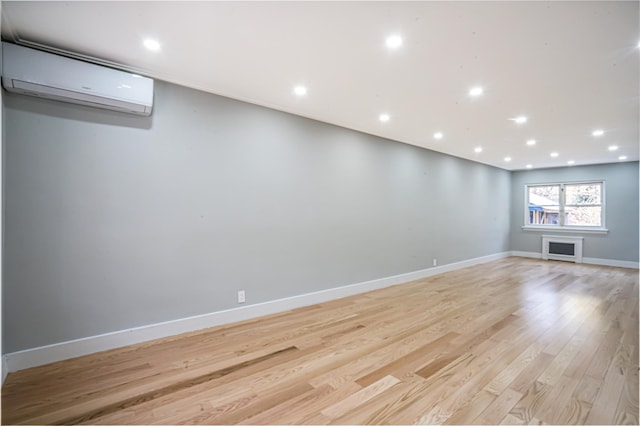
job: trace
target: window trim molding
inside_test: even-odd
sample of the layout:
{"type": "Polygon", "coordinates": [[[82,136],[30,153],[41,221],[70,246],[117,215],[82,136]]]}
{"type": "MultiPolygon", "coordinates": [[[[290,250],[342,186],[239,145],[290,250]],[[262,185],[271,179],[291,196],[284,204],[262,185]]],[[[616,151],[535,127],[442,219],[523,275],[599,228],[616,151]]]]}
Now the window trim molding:
{"type": "Polygon", "coordinates": [[[533,231],[556,232],[585,233],[598,234],[606,234],[610,231],[606,228],[602,227],[588,227],[570,226],[566,226],[534,225],[525,225],[520,228],[524,231],[533,231]]]}
{"type": "MultiPolygon", "coordinates": [[[[537,183],[526,183],[524,186],[524,210],[523,208],[524,225],[520,228],[524,231],[539,231],[562,232],[582,233],[603,234],[609,233],[606,227],[606,187],[604,179],[594,179],[592,180],[557,182],[537,183]],[[538,186],[552,186],[557,185],[561,186],[566,185],[593,184],[596,183],[601,185],[601,226],[596,226],[592,227],[588,226],[552,225],[535,225],[529,224],[529,187],[538,186]]],[[[565,203],[564,192],[561,196],[560,209],[564,212],[565,203]]]]}

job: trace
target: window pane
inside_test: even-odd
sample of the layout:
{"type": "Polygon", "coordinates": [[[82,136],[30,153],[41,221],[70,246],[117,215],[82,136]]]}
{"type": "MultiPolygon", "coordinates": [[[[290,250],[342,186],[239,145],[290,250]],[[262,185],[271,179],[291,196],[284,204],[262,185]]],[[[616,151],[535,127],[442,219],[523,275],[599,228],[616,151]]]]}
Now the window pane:
{"type": "Polygon", "coordinates": [[[550,185],[548,186],[532,186],[528,188],[529,214],[529,224],[534,224],[538,225],[545,224],[559,225],[559,203],[560,185],[550,185]]]}
{"type": "Polygon", "coordinates": [[[597,183],[587,184],[565,185],[566,199],[566,205],[586,205],[601,204],[601,184],[597,183]]]}
{"type": "Polygon", "coordinates": [[[548,186],[533,186],[529,187],[529,202],[532,203],[532,202],[539,205],[558,205],[559,201],[560,185],[550,185],[548,186]]]}
{"type": "Polygon", "coordinates": [[[602,222],[601,217],[602,209],[600,206],[596,207],[590,207],[573,206],[569,207],[566,207],[566,217],[565,224],[573,226],[602,226],[602,222]]]}

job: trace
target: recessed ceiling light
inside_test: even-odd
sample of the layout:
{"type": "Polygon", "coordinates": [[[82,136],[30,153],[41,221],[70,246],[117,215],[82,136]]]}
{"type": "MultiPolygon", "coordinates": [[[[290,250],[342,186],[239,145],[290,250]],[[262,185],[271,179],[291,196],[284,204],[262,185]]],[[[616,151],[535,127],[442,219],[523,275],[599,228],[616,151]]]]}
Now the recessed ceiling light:
{"type": "Polygon", "coordinates": [[[569,165],[574,165],[575,163],[575,161],[574,160],[570,160],[566,163],[569,165]]]}
{"type": "Polygon", "coordinates": [[[627,158],[627,156],[625,155],[621,155],[623,156],[619,156],[618,159],[621,160],[626,160],[627,158]]]}
{"type": "Polygon", "coordinates": [[[526,144],[529,146],[534,146],[536,144],[536,140],[531,139],[526,142],[526,144]]]}
{"type": "Polygon", "coordinates": [[[519,124],[527,123],[528,119],[526,116],[519,116],[517,117],[509,119],[519,124]]]}
{"type": "Polygon", "coordinates": [[[388,114],[382,114],[379,116],[379,120],[382,122],[386,122],[390,120],[390,115],[388,114]]]}
{"type": "Polygon", "coordinates": [[[618,150],[619,147],[616,145],[612,145],[608,147],[609,152],[610,151],[614,151],[618,150]]]}
{"type": "Polygon", "coordinates": [[[550,156],[553,157],[558,157],[559,155],[559,153],[555,152],[550,153],[550,156]]]}
{"type": "Polygon", "coordinates": [[[294,93],[299,96],[303,96],[307,94],[307,88],[303,86],[296,86],[294,89],[294,93]]]}
{"type": "Polygon", "coordinates": [[[402,37],[398,35],[392,35],[388,37],[387,36],[386,43],[387,47],[394,49],[399,47],[402,45],[403,41],[402,37]]]}
{"type": "Polygon", "coordinates": [[[592,132],[592,134],[595,138],[596,137],[602,136],[604,133],[605,132],[601,129],[597,129],[592,132]]]}
{"type": "Polygon", "coordinates": [[[527,169],[531,169],[533,166],[531,164],[527,164],[526,167],[527,169]]]}
{"type": "Polygon", "coordinates": [[[469,92],[469,96],[475,97],[479,96],[483,94],[483,88],[481,87],[473,87],[469,92]]]}
{"type": "Polygon", "coordinates": [[[512,158],[508,156],[504,158],[505,163],[506,162],[510,162],[512,159],[512,158]]]}
{"type": "Polygon", "coordinates": [[[158,41],[151,39],[148,39],[144,40],[144,46],[148,49],[154,51],[158,51],[160,48],[160,44],[158,41]]]}
{"type": "Polygon", "coordinates": [[[483,150],[483,148],[481,147],[476,147],[474,150],[475,153],[481,153],[483,150]]]}
{"type": "Polygon", "coordinates": [[[437,132],[433,134],[433,137],[436,139],[442,139],[444,135],[440,132],[437,132]]]}

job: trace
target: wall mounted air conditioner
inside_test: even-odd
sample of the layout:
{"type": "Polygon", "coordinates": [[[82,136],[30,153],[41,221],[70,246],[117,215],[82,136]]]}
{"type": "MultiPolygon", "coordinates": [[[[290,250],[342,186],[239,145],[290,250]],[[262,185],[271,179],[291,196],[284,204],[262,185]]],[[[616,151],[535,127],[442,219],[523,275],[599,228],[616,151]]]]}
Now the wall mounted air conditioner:
{"type": "Polygon", "coordinates": [[[153,103],[153,79],[57,55],[3,42],[2,47],[2,84],[7,91],[106,109],[148,116],[151,114],[153,103]]]}

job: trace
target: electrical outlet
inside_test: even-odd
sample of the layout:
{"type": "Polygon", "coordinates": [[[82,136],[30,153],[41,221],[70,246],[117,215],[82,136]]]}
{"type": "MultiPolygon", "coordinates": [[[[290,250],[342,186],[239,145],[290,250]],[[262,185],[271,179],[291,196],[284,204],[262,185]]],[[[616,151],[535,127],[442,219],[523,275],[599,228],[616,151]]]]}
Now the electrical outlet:
{"type": "Polygon", "coordinates": [[[243,290],[239,290],[238,293],[237,297],[238,299],[238,303],[245,303],[246,299],[245,298],[245,291],[243,290]]]}
{"type": "Polygon", "coordinates": [[[433,265],[434,267],[437,266],[437,260],[435,257],[433,260],[433,265]]]}

